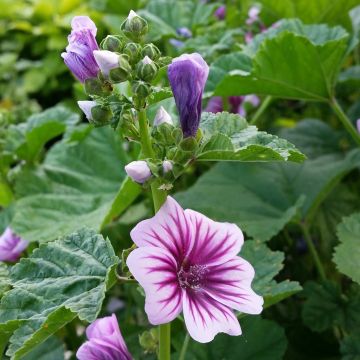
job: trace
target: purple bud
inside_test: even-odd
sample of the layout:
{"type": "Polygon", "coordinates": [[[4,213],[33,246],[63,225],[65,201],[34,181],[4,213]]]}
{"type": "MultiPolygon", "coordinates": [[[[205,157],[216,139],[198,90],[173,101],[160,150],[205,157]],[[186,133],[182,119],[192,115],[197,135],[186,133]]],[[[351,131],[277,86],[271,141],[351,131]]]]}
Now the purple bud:
{"type": "Polygon", "coordinates": [[[218,7],[214,14],[219,20],[221,20],[225,19],[226,13],[226,7],[225,5],[218,7]]]}
{"type": "Polygon", "coordinates": [[[79,101],[77,102],[79,107],[83,112],[88,120],[92,120],[92,113],[91,111],[93,107],[97,105],[96,101],[79,101]]]}
{"type": "Polygon", "coordinates": [[[209,71],[209,67],[200,54],[196,53],[191,54],[184,54],[179,57],[173,59],[168,68],[168,75],[170,83],[174,96],[177,108],[179,112],[181,128],[185,137],[195,136],[197,132],[201,116],[202,96],[209,71]]]}
{"type": "Polygon", "coordinates": [[[179,27],[181,28],[177,28],[176,33],[177,31],[177,34],[185,38],[190,38],[192,37],[192,33],[191,30],[186,27],[179,27]]]}
{"type": "Polygon", "coordinates": [[[249,103],[254,107],[258,107],[260,103],[260,100],[258,96],[254,95],[249,95],[245,96],[243,101],[245,102],[243,103],[249,103]]]}
{"type": "Polygon", "coordinates": [[[360,119],[357,119],[356,123],[357,125],[357,129],[360,134],[360,119]]]}
{"type": "Polygon", "coordinates": [[[71,23],[72,29],[71,33],[68,37],[69,44],[66,48],[66,52],[63,52],[61,55],[66,65],[81,82],[84,82],[87,78],[96,77],[99,70],[98,66],[93,55],[93,51],[99,49],[95,36],[96,36],[97,30],[96,26],[90,18],[86,16],[78,16],[73,18],[71,23]]]}
{"type": "Polygon", "coordinates": [[[173,122],[171,117],[167,111],[165,110],[163,106],[161,106],[158,110],[155,117],[153,122],[153,126],[158,126],[165,123],[172,125],[173,125],[173,122]]]}
{"type": "Polygon", "coordinates": [[[113,52],[106,50],[94,50],[93,53],[95,60],[101,71],[103,75],[107,77],[109,74],[110,70],[119,67],[119,55],[113,52]]]}
{"type": "Polygon", "coordinates": [[[165,174],[170,171],[172,171],[173,167],[173,166],[172,162],[168,160],[164,160],[162,165],[163,169],[163,171],[165,174]]]}
{"type": "Polygon", "coordinates": [[[20,237],[15,234],[8,226],[4,232],[0,237],[0,261],[9,261],[14,262],[18,260],[21,254],[28,246],[28,242],[24,240],[20,237]]]}
{"type": "Polygon", "coordinates": [[[217,96],[210,98],[205,109],[206,112],[216,113],[224,111],[223,110],[223,105],[222,98],[217,96]]]}
{"type": "Polygon", "coordinates": [[[78,349],[76,356],[78,360],[131,360],[132,358],[123,339],[115,314],[111,316],[102,318],[96,320],[86,328],[86,333],[88,340],[78,349]]]}
{"type": "Polygon", "coordinates": [[[184,42],[180,40],[172,38],[169,41],[170,44],[177,48],[180,48],[184,46],[184,42]]]}
{"type": "Polygon", "coordinates": [[[230,106],[229,112],[232,113],[239,113],[240,110],[241,112],[241,105],[243,104],[244,98],[243,96],[230,96],[228,99],[230,106]]]}
{"type": "Polygon", "coordinates": [[[130,178],[136,182],[141,184],[145,182],[152,176],[151,171],[146,161],[141,160],[139,161],[134,161],[125,166],[125,170],[127,174],[130,178]]]}
{"type": "Polygon", "coordinates": [[[258,16],[260,12],[260,9],[254,6],[250,8],[248,14],[248,19],[246,20],[246,24],[249,25],[250,25],[259,20],[259,18],[258,16]]]}

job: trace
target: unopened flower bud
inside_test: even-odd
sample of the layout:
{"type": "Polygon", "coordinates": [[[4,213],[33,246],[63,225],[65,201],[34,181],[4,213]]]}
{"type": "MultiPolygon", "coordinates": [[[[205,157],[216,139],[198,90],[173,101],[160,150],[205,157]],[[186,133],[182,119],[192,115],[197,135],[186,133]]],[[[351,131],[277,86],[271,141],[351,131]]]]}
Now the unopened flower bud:
{"type": "Polygon", "coordinates": [[[103,126],[109,124],[112,114],[110,109],[99,105],[97,105],[96,101],[78,101],[78,105],[80,108],[84,113],[88,121],[96,126],[103,126]]]}
{"type": "Polygon", "coordinates": [[[79,101],[77,102],[79,107],[83,112],[85,115],[87,119],[87,120],[91,121],[92,119],[92,111],[91,113],[92,108],[96,106],[97,105],[96,101],[79,101]]]}
{"type": "Polygon", "coordinates": [[[141,45],[133,42],[131,42],[126,44],[123,50],[123,53],[127,55],[129,58],[129,62],[132,64],[136,64],[141,58],[141,45]]]}
{"type": "Polygon", "coordinates": [[[17,235],[8,227],[0,237],[0,261],[9,261],[13,262],[18,260],[21,254],[28,246],[28,242],[24,240],[19,236],[17,235]]]}
{"type": "Polygon", "coordinates": [[[128,56],[121,54],[123,55],[118,55],[118,66],[115,68],[110,70],[109,75],[110,80],[115,83],[123,82],[129,79],[132,70],[128,60],[129,60],[128,56]]]}
{"type": "Polygon", "coordinates": [[[101,48],[104,50],[108,50],[114,52],[119,52],[122,50],[123,46],[123,41],[119,36],[113,35],[109,35],[105,37],[101,43],[101,48]]]}
{"type": "Polygon", "coordinates": [[[137,68],[137,76],[141,79],[147,82],[149,82],[154,79],[157,73],[157,67],[155,63],[147,56],[146,56],[138,63],[137,68]]]}
{"type": "Polygon", "coordinates": [[[139,97],[144,98],[145,98],[149,95],[151,91],[151,87],[143,81],[137,81],[133,83],[132,88],[133,93],[139,97]]]}
{"type": "Polygon", "coordinates": [[[113,52],[106,50],[95,50],[93,53],[96,61],[102,73],[105,77],[109,76],[110,69],[111,70],[118,67],[119,65],[119,55],[113,52]]]}
{"type": "Polygon", "coordinates": [[[150,44],[145,45],[143,49],[142,50],[142,56],[144,57],[148,56],[151,59],[155,61],[160,57],[161,53],[160,51],[154,44],[150,43],[150,44]]]}
{"type": "Polygon", "coordinates": [[[141,160],[139,161],[134,161],[125,166],[125,170],[128,176],[133,180],[138,183],[143,183],[147,181],[152,175],[149,167],[146,161],[141,160]]]}
{"type": "Polygon", "coordinates": [[[168,160],[164,160],[162,165],[164,174],[169,173],[167,172],[172,171],[173,167],[173,163],[172,162],[168,160]]]}
{"type": "Polygon", "coordinates": [[[148,26],[147,21],[138,15],[137,15],[132,9],[129,14],[127,19],[121,24],[121,29],[127,37],[136,41],[139,41],[148,31],[148,26]]]}
{"type": "Polygon", "coordinates": [[[171,117],[167,111],[165,110],[163,106],[161,106],[158,110],[156,114],[153,122],[153,126],[158,126],[165,123],[168,124],[173,125],[173,122],[171,117]]]}

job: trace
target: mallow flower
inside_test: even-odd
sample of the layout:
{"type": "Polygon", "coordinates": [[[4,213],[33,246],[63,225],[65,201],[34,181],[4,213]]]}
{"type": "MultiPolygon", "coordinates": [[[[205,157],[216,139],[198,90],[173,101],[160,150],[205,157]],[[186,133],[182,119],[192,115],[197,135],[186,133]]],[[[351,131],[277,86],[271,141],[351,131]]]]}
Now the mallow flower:
{"type": "Polygon", "coordinates": [[[152,175],[151,171],[146,161],[140,160],[138,161],[134,161],[125,166],[125,170],[127,174],[130,178],[136,182],[141,184],[147,181],[152,175]]]}
{"type": "Polygon", "coordinates": [[[111,316],[98,319],[87,327],[86,334],[88,341],[83,344],[78,350],[76,356],[80,360],[131,360],[132,358],[123,339],[115,314],[111,316]]]}
{"type": "Polygon", "coordinates": [[[248,13],[248,17],[245,24],[250,25],[254,23],[259,20],[260,9],[258,7],[254,6],[253,6],[249,9],[248,13]]]}
{"type": "Polygon", "coordinates": [[[249,263],[238,255],[244,241],[242,231],[234,224],[216,222],[193,210],[184,210],[173,198],[169,197],[154,217],[140,222],[131,232],[131,236],[138,248],[131,252],[127,259],[127,264],[132,274],[145,291],[145,310],[151,324],[156,325],[171,322],[183,311],[186,328],[193,339],[203,343],[211,341],[217,333],[222,332],[232,335],[241,335],[241,328],[233,309],[250,314],[258,314],[262,311],[263,299],[252,290],[251,283],[254,277],[254,269],[249,263]]]}
{"type": "Polygon", "coordinates": [[[14,233],[10,227],[7,227],[6,229],[0,237],[0,261],[8,261],[13,262],[17,261],[20,257],[21,253],[27,248],[28,242],[24,240],[19,236],[14,233]]]}
{"type": "Polygon", "coordinates": [[[195,136],[198,129],[201,115],[202,99],[202,95],[209,72],[209,68],[207,64],[200,54],[196,53],[184,54],[179,57],[173,59],[168,68],[168,75],[170,83],[174,96],[177,108],[179,112],[181,128],[185,137],[195,136]]]}
{"type": "Polygon", "coordinates": [[[66,65],[77,78],[83,83],[87,78],[96,77],[99,70],[99,68],[94,58],[93,51],[99,49],[96,39],[97,28],[92,20],[86,16],[77,16],[73,18],[71,23],[72,29],[71,33],[68,37],[69,44],[66,48],[66,52],[63,52],[61,55],[66,65]]]}

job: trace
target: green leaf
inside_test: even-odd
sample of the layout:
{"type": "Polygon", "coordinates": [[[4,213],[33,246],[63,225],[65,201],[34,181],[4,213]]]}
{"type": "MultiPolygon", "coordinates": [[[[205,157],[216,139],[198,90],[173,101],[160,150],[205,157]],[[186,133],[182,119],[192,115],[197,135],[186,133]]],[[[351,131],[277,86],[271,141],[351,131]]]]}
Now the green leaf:
{"type": "Polygon", "coordinates": [[[340,346],[340,350],[342,355],[341,359],[344,360],[360,360],[360,334],[353,334],[346,336],[341,342],[340,346]]]}
{"type": "Polygon", "coordinates": [[[64,345],[57,337],[51,335],[46,341],[41,344],[37,346],[29,353],[22,358],[22,360],[64,360],[64,354],[65,350],[64,345]]]}
{"type": "Polygon", "coordinates": [[[0,298],[9,288],[9,279],[8,266],[4,263],[0,262],[0,298]]]}
{"type": "Polygon", "coordinates": [[[122,146],[120,138],[109,128],[93,129],[85,139],[74,145],[66,141],[56,144],[48,153],[42,165],[35,171],[23,173],[18,180],[16,188],[17,193],[24,196],[16,202],[14,217],[11,224],[14,231],[29,241],[49,241],[72,232],[83,226],[88,226],[99,230],[105,217],[111,212],[110,220],[114,216],[120,215],[115,210],[122,211],[139,195],[139,187],[134,182],[121,184],[126,179],[124,167],[129,161],[126,153],[122,146]],[[115,213],[110,211],[114,205],[115,213]],[[121,188],[125,189],[126,193],[121,192],[121,188]],[[116,195],[115,205],[112,204],[116,195]]]}
{"type": "Polygon", "coordinates": [[[359,264],[360,254],[360,213],[356,213],[348,217],[344,218],[342,222],[338,225],[337,230],[338,237],[341,243],[335,249],[333,260],[336,264],[339,271],[348,276],[354,281],[360,284],[360,268],[359,264]]]}
{"type": "Polygon", "coordinates": [[[231,114],[224,112],[215,114],[206,112],[202,114],[200,128],[203,133],[203,143],[196,160],[205,161],[217,161],[221,160],[242,161],[288,161],[300,162],[304,160],[305,156],[296,149],[294,145],[283,139],[278,138],[277,136],[258,131],[255,126],[249,126],[244,118],[236,114],[231,114]]]}
{"type": "Polygon", "coordinates": [[[340,155],[329,155],[306,161],[302,164],[282,163],[259,164],[253,163],[222,163],[216,165],[199,179],[196,184],[185,191],[175,196],[185,208],[190,208],[203,213],[215,220],[234,222],[249,236],[265,242],[275,236],[298,212],[303,217],[308,217],[313,215],[327,195],[342,178],[360,164],[360,150],[353,150],[344,157],[340,155]]]}
{"type": "Polygon", "coordinates": [[[295,127],[288,129],[283,129],[280,134],[280,135],[288,140],[292,143],[309,158],[315,158],[319,156],[342,152],[341,143],[344,137],[343,133],[339,131],[336,131],[324,122],[317,119],[304,119],[298,123],[295,127]]]}
{"type": "Polygon", "coordinates": [[[72,112],[68,109],[62,106],[56,106],[45,111],[39,114],[32,115],[25,123],[10,126],[8,132],[5,145],[5,149],[10,152],[15,152],[19,158],[28,161],[33,161],[39,154],[41,150],[48,141],[64,133],[67,127],[75,125],[79,120],[78,114],[72,112]]]}
{"type": "Polygon", "coordinates": [[[329,281],[322,283],[316,283],[311,281],[306,283],[304,287],[304,293],[306,300],[302,309],[302,317],[305,324],[314,331],[321,332],[329,329],[334,326],[338,326],[343,327],[345,331],[351,331],[359,329],[360,323],[360,289],[357,285],[350,289],[349,293],[345,295],[341,293],[338,285],[329,281]]]}
{"type": "Polygon", "coordinates": [[[119,260],[115,255],[110,243],[92,230],[83,229],[57,241],[44,244],[34,251],[29,258],[24,258],[12,268],[10,274],[12,289],[3,296],[0,307],[0,330],[6,333],[13,332],[7,354],[13,360],[19,359],[37,345],[42,342],[77,316],[82,320],[90,322],[94,321],[98,315],[105,296],[106,287],[110,285],[114,275],[110,274],[119,260]]]}
{"type": "Polygon", "coordinates": [[[348,50],[349,42],[349,35],[341,27],[329,28],[325,25],[304,25],[298,20],[284,21],[277,27],[255,37],[253,41],[246,47],[243,53],[235,53],[224,60],[218,59],[214,65],[216,74],[212,76],[213,66],[210,70],[210,78],[215,87],[207,88],[207,91],[213,91],[215,95],[227,96],[251,94],[253,93],[285,98],[300,99],[318,101],[328,101],[333,95],[335,82],[342,62],[348,50]],[[219,64],[226,67],[226,72],[231,72],[223,77],[219,77],[219,64]],[[228,60],[233,60],[234,67],[227,65],[228,60]]]}
{"type": "Polygon", "coordinates": [[[162,88],[153,88],[153,91],[147,99],[148,103],[148,105],[152,105],[157,103],[161,101],[172,97],[174,95],[169,87],[164,87],[162,88]]]}
{"type": "Polygon", "coordinates": [[[351,26],[348,13],[354,6],[358,5],[358,0],[345,0],[341,1],[325,0],[319,0],[311,2],[304,0],[284,0],[280,1],[274,0],[261,0],[258,2],[262,5],[261,18],[266,18],[268,25],[280,19],[287,18],[298,18],[305,23],[313,24],[314,23],[326,23],[332,25],[342,24],[351,30],[351,26]]]}
{"type": "Polygon", "coordinates": [[[248,316],[240,321],[243,334],[238,337],[230,336],[222,334],[217,335],[211,343],[207,344],[202,344],[192,341],[189,347],[189,353],[194,356],[188,358],[202,360],[238,360],[240,355],[242,360],[278,360],[283,359],[287,345],[287,341],[284,330],[276,323],[272,321],[263,319],[259,316],[248,316]]]}
{"type": "Polygon", "coordinates": [[[239,255],[249,261],[255,267],[255,278],[252,286],[255,291],[256,292],[264,297],[266,307],[270,306],[298,292],[302,289],[298,282],[286,280],[278,283],[273,278],[283,269],[284,253],[277,251],[272,251],[263,243],[257,242],[253,240],[247,240],[244,245],[239,255]]]}

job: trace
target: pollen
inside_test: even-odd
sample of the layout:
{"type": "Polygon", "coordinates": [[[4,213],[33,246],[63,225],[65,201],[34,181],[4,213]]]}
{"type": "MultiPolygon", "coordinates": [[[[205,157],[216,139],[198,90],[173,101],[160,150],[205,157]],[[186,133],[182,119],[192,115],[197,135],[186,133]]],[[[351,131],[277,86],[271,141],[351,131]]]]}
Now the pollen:
{"type": "Polygon", "coordinates": [[[191,265],[186,267],[182,266],[178,273],[178,279],[180,287],[185,289],[188,288],[195,290],[199,289],[204,285],[206,277],[208,270],[205,265],[191,265]]]}

